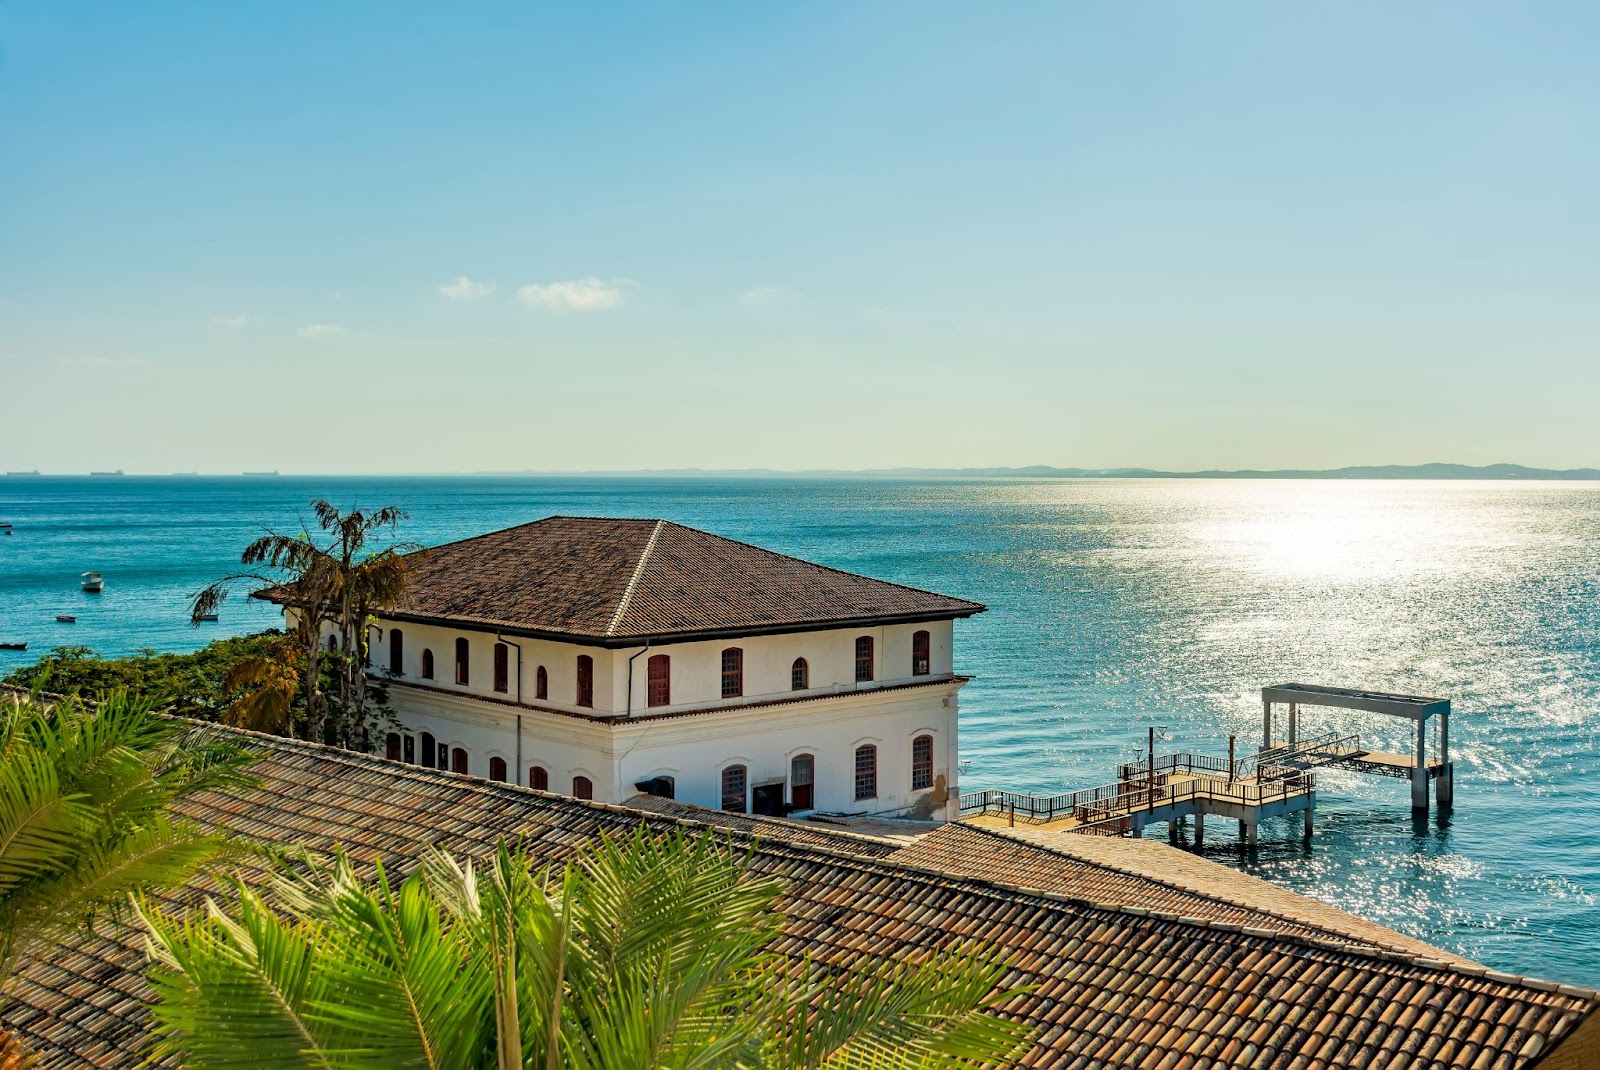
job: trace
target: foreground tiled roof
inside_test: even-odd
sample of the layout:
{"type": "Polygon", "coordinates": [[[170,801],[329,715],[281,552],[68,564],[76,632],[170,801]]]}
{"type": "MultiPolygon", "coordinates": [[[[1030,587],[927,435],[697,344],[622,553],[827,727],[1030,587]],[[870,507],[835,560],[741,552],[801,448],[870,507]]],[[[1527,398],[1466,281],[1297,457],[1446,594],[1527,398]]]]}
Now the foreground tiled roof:
{"type": "Polygon", "coordinates": [[[524,633],[620,644],[651,638],[683,638],[703,634],[742,634],[867,623],[965,617],[984,610],[980,604],[828,568],[723,537],[661,520],[553,517],[410,554],[408,593],[389,615],[420,620],[460,622],[524,633]]]}
{"type": "MultiPolygon", "coordinates": [[[[839,849],[858,838],[822,836],[815,844],[758,838],[749,853],[753,870],[786,883],[780,907],[789,922],[776,950],[840,965],[866,960],[901,960],[957,944],[992,948],[1013,966],[1003,985],[1032,987],[1002,1008],[1039,1028],[1025,1066],[1181,1070],[1233,1067],[1334,1068],[1529,1067],[1585,1024],[1578,1043],[1594,1030],[1595,993],[1502,975],[1445,961],[1352,946],[1348,938],[1322,939],[1024,889],[839,849]]],[[[501,836],[520,838],[542,858],[557,860],[597,833],[682,824],[667,816],[574,800],[300,743],[258,738],[260,786],[200,798],[185,806],[191,817],[261,839],[324,851],[342,841],[364,867],[380,856],[402,868],[430,843],[481,855],[501,836]]],[[[43,1054],[42,1068],[137,1066],[146,1015],[136,933],[123,927],[102,938],[84,937],[27,963],[5,1021],[43,1054]]],[[[1540,1066],[1574,1065],[1566,1044],[1540,1066]]]]}
{"type": "Polygon", "coordinates": [[[889,862],[912,865],[1100,902],[1138,907],[1302,937],[1329,939],[1374,951],[1389,950],[1414,956],[1445,959],[1470,968],[1482,968],[1478,964],[1334,907],[1206,859],[1151,841],[947,824],[886,857],[889,862]]]}

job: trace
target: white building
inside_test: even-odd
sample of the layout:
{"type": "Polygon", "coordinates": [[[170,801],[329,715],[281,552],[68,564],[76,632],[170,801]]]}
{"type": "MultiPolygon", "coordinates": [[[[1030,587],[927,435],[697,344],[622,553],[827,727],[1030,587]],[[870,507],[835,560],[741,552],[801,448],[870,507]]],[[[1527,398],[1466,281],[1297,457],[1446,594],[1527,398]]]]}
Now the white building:
{"type": "Polygon", "coordinates": [[[390,758],[616,803],[644,791],[703,806],[770,814],[798,811],[957,817],[958,692],[967,680],[952,669],[952,621],[984,611],[980,604],[831,569],[665,521],[554,517],[412,554],[408,593],[370,632],[372,671],[390,679],[390,702],[400,724],[385,740],[390,758]]]}

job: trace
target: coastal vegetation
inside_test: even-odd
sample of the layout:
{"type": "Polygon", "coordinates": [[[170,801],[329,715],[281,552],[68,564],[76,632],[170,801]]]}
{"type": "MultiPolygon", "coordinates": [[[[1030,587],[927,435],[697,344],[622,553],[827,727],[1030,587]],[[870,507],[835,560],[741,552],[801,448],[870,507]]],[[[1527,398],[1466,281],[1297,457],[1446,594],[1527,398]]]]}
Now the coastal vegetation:
{"type": "Polygon", "coordinates": [[[381,705],[384,695],[369,684],[368,634],[373,612],[392,605],[405,593],[406,553],[416,548],[397,542],[369,552],[368,546],[388,533],[391,537],[407,514],[395,507],[344,512],[323,499],[310,502],[317,526],[325,534],[320,540],[305,529],[292,535],[268,531],[243,548],[240,560],[245,569],[213,582],[194,596],[190,617],[197,626],[211,616],[237,586],[250,586],[252,595],[267,598],[283,606],[289,630],[286,643],[236,664],[224,682],[231,690],[245,692],[229,705],[233,722],[267,731],[288,731],[297,703],[303,711],[305,738],[370,751],[372,739],[369,717],[374,699],[381,705]]]}
{"type": "Polygon", "coordinates": [[[476,864],[437,850],[398,883],[380,865],[371,881],[360,879],[344,855],[313,872],[278,876],[265,889],[239,884],[232,905],[177,915],[144,904],[141,913],[152,935],[156,1053],[191,1066],[399,1066],[641,1070],[659,1067],[970,1067],[1011,1062],[1030,1038],[1027,1028],[991,1013],[1015,992],[995,990],[1005,967],[991,958],[948,953],[879,973],[796,961],[770,950],[786,926],[776,907],[781,884],[749,874],[746,854],[711,834],[658,836],[641,831],[625,839],[593,841],[563,866],[541,867],[532,855],[500,843],[493,857],[476,864]]]}
{"type": "Polygon", "coordinates": [[[92,706],[73,696],[52,701],[17,694],[0,700],[0,1064],[22,1065],[22,1056],[4,1028],[5,1003],[19,960],[72,928],[127,911],[130,894],[181,885],[199,871],[235,858],[241,851],[227,837],[171,816],[172,803],[197,792],[243,782],[248,754],[232,744],[197,733],[192,725],[156,714],[153,704],[117,690],[92,706]]]}
{"type": "Polygon", "coordinates": [[[230,687],[227,681],[241,663],[260,658],[278,658],[285,639],[281,632],[272,631],[218,640],[195,652],[180,654],[145,649],[124,658],[103,658],[88,646],[59,646],[32,665],[20,668],[0,679],[0,683],[27,691],[38,689],[55,694],[73,694],[91,698],[121,690],[150,701],[178,716],[235,723],[230,711],[246,694],[240,687],[230,687]]]}

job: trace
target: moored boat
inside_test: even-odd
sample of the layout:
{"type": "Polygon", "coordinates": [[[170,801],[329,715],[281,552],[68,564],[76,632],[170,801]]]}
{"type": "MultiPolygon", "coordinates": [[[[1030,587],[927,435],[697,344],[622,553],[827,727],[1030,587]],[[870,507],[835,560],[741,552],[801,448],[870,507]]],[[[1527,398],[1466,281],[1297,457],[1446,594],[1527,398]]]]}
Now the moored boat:
{"type": "Polygon", "coordinates": [[[100,593],[103,589],[103,579],[100,573],[91,571],[82,573],[82,589],[87,593],[100,593]]]}
{"type": "Polygon", "coordinates": [[[11,651],[25,651],[28,646],[28,642],[0,642],[0,650],[11,651]]]}
{"type": "Polygon", "coordinates": [[[72,615],[57,615],[55,619],[59,623],[76,623],[76,617],[72,615]]]}

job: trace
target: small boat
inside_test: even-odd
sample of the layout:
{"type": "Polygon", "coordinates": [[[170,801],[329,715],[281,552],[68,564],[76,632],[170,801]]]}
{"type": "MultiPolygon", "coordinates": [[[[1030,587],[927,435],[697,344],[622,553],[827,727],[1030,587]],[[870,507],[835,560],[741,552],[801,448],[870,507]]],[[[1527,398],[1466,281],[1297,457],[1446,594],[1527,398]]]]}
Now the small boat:
{"type": "Polygon", "coordinates": [[[87,593],[100,593],[103,589],[103,579],[100,573],[91,571],[82,573],[82,589],[87,593]]]}
{"type": "Polygon", "coordinates": [[[72,615],[66,615],[57,615],[55,619],[59,623],[76,623],[76,617],[72,615]]]}
{"type": "Polygon", "coordinates": [[[0,642],[0,650],[11,651],[25,651],[28,646],[28,642],[0,642]]]}
{"type": "Polygon", "coordinates": [[[217,622],[219,618],[216,613],[199,615],[195,620],[202,622],[217,622]]]}

